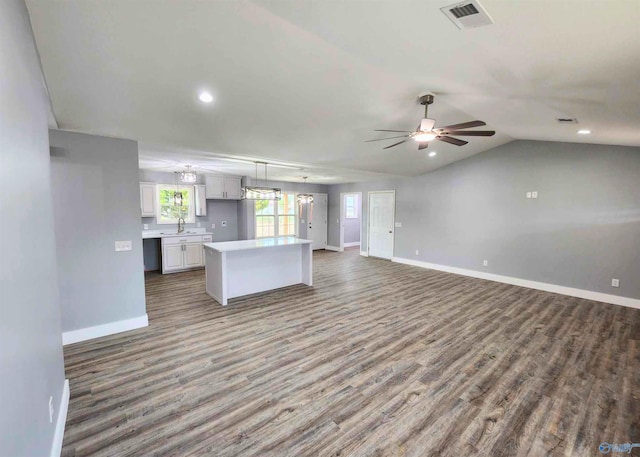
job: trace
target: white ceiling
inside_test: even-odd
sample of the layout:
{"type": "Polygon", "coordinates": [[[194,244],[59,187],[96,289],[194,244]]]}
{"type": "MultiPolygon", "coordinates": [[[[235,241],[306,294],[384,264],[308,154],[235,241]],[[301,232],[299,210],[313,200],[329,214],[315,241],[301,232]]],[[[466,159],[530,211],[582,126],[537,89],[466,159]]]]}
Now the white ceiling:
{"type": "Polygon", "coordinates": [[[567,141],[640,146],[640,2],[636,0],[579,1],[575,0],[481,0],[496,24],[460,32],[438,9],[451,1],[307,1],[291,0],[235,1],[27,0],[56,118],[63,129],[139,140],[141,168],[178,170],[187,162],[205,170],[254,175],[253,164],[226,160],[219,157],[259,159],[295,166],[291,168],[269,167],[269,177],[295,181],[308,174],[310,182],[332,183],[378,179],[388,176],[414,176],[515,139],[567,141]],[[429,113],[439,126],[481,118],[498,133],[492,138],[471,137],[467,146],[459,147],[435,141],[423,152],[413,142],[382,151],[389,142],[363,143],[368,139],[385,137],[372,129],[414,129],[424,113],[416,98],[429,91],[437,95],[429,113]],[[197,93],[206,88],[216,97],[210,106],[198,102],[197,93]],[[557,117],[577,117],[579,125],[557,125],[557,117]],[[593,130],[590,136],[576,136],[578,127],[593,130]],[[427,150],[438,150],[436,158],[426,158],[427,150]]]}

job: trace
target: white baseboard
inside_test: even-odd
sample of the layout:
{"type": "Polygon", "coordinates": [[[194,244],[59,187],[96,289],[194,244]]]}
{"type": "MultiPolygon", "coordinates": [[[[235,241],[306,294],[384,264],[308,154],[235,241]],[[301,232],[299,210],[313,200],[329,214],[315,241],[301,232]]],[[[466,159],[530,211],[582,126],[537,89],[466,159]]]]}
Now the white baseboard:
{"type": "Polygon", "coordinates": [[[640,309],[640,300],[632,298],[579,289],[558,285],[512,277],[442,265],[429,263],[405,258],[393,257],[392,260],[394,262],[431,269],[498,282],[550,292],[613,304],[640,309]]]}
{"type": "Polygon", "coordinates": [[[368,257],[368,251],[362,251],[361,249],[360,254],[361,256],[368,257]]]}
{"type": "Polygon", "coordinates": [[[74,343],[101,337],[148,326],[148,317],[146,313],[143,316],[109,323],[75,330],[62,333],[63,345],[73,344],[74,343]]]}
{"type": "Polygon", "coordinates": [[[358,241],[359,242],[354,242],[344,243],[344,248],[351,247],[360,246],[360,242],[358,241]]]}
{"type": "Polygon", "coordinates": [[[332,246],[327,245],[325,248],[327,250],[339,252],[343,252],[343,249],[338,247],[332,246]]]}
{"type": "Polygon", "coordinates": [[[62,449],[65,426],[70,396],[69,380],[65,379],[60,405],[56,422],[55,432],[50,454],[50,457],[60,457],[62,449]]]}

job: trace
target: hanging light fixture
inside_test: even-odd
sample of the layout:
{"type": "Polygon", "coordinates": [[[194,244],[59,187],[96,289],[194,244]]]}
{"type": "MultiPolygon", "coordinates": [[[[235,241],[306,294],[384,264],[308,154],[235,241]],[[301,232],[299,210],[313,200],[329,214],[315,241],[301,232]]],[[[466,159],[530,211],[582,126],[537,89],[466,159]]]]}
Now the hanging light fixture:
{"type": "Polygon", "coordinates": [[[195,171],[191,169],[192,165],[185,165],[186,168],[187,169],[180,173],[180,181],[186,183],[196,183],[197,181],[197,176],[195,171]]]}
{"type": "MultiPolygon", "coordinates": [[[[297,195],[297,199],[299,203],[303,204],[305,203],[309,203],[313,202],[314,198],[312,194],[306,193],[301,193],[297,195]]],[[[304,176],[306,177],[303,177],[304,182],[303,186],[303,190],[306,190],[306,186],[308,177],[304,176]]]]}
{"type": "Polygon", "coordinates": [[[267,169],[268,164],[264,162],[256,162],[256,184],[258,184],[258,164],[264,164],[265,186],[243,186],[241,199],[252,200],[281,200],[281,190],[282,189],[268,186],[267,169]]]}
{"type": "Polygon", "coordinates": [[[173,194],[174,206],[182,206],[183,204],[183,196],[181,191],[179,190],[178,179],[180,172],[174,172],[175,180],[175,186],[176,188],[173,194]]]}

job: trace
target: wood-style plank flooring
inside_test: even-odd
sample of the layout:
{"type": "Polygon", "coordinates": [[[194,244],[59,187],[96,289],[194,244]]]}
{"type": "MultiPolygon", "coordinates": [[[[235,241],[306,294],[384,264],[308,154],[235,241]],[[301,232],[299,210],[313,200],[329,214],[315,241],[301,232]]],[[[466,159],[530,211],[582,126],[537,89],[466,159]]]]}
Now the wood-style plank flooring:
{"type": "Polygon", "coordinates": [[[66,376],[70,379],[71,396],[63,446],[63,456],[298,456],[597,456],[599,443],[640,442],[640,310],[611,305],[362,257],[352,250],[342,253],[318,251],[314,256],[314,288],[301,285],[234,300],[224,309],[204,293],[204,270],[168,275],[146,274],[150,327],[65,347],[66,376]]]}

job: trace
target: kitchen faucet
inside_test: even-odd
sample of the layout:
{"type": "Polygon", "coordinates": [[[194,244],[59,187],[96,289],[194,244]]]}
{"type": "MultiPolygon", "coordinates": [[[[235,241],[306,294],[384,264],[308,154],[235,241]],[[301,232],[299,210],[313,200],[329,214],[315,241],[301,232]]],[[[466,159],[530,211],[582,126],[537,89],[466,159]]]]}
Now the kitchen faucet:
{"type": "Polygon", "coordinates": [[[185,221],[181,216],[178,220],[178,233],[182,233],[185,229],[184,227],[185,221]]]}

